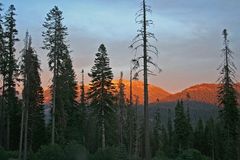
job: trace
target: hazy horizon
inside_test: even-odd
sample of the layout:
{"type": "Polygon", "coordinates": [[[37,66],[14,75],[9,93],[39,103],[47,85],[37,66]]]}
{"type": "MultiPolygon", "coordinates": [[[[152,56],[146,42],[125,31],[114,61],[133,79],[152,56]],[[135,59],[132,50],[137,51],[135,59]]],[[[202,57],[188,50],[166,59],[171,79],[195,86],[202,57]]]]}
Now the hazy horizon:
{"type": "MultiPolygon", "coordinates": [[[[149,83],[153,84],[162,88],[171,93],[175,93],[195,84],[204,83],[216,83],[219,73],[217,69],[221,63],[222,59],[220,55],[223,46],[222,29],[227,28],[229,33],[230,47],[234,52],[236,66],[240,69],[239,57],[240,47],[238,47],[240,43],[238,30],[240,23],[236,21],[239,12],[240,2],[233,0],[228,1],[220,0],[185,1],[163,0],[159,1],[151,0],[147,0],[152,7],[153,13],[149,17],[155,22],[151,29],[155,34],[159,41],[155,43],[159,50],[159,55],[156,60],[163,72],[154,77],[150,77],[149,83]]],[[[115,79],[119,79],[120,71],[124,71],[124,79],[128,79],[130,64],[130,59],[134,57],[134,54],[128,47],[136,34],[138,27],[135,23],[135,14],[139,9],[139,1],[135,0],[131,1],[127,0],[118,1],[108,0],[99,1],[95,0],[88,1],[84,0],[72,0],[67,2],[56,0],[44,0],[40,1],[22,0],[2,0],[5,12],[10,4],[14,4],[16,8],[16,12],[17,28],[19,32],[18,37],[21,41],[17,43],[17,59],[19,56],[19,52],[23,46],[23,40],[27,29],[33,37],[33,45],[39,55],[41,62],[43,87],[50,85],[52,74],[49,72],[47,60],[47,51],[40,48],[43,46],[41,33],[45,29],[41,26],[45,20],[46,15],[55,4],[63,11],[64,23],[68,28],[68,36],[74,68],[77,76],[78,81],[80,81],[80,74],[82,69],[89,73],[94,61],[95,54],[98,48],[101,43],[105,44],[110,58],[110,65],[113,69],[115,79]]],[[[237,77],[239,81],[239,73],[237,77]]]]}

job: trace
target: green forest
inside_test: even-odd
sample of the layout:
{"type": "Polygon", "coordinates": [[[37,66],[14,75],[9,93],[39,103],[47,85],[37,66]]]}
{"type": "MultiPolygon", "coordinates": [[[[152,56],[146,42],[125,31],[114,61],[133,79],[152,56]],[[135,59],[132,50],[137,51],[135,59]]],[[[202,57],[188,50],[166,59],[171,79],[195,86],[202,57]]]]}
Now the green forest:
{"type": "MultiPolygon", "coordinates": [[[[154,75],[152,67],[162,72],[154,60],[158,53],[158,49],[151,42],[156,40],[154,33],[148,31],[153,22],[150,18],[151,7],[143,0],[136,15],[136,22],[140,27],[136,29],[136,36],[129,45],[129,49],[138,52],[137,56],[129,55],[129,61],[132,65],[130,78],[130,96],[126,97],[125,91],[126,87],[123,82],[124,73],[121,71],[117,86],[113,82],[114,77],[111,65],[111,61],[108,51],[108,46],[100,43],[94,54],[95,58],[90,65],[91,69],[90,73],[86,73],[82,69],[80,87],[80,100],[77,100],[77,74],[74,70],[71,54],[71,44],[68,40],[68,29],[63,22],[64,15],[60,8],[55,6],[45,15],[45,19],[42,25],[42,48],[48,58],[48,65],[52,75],[50,88],[51,92],[51,104],[44,104],[44,91],[41,81],[41,64],[38,54],[34,48],[34,41],[31,37],[31,33],[27,32],[24,40],[20,58],[16,58],[16,42],[20,41],[18,37],[17,20],[17,12],[13,4],[4,10],[1,3],[0,10],[0,75],[2,79],[0,86],[0,160],[240,160],[240,121],[238,97],[235,87],[237,83],[235,76],[237,71],[233,61],[234,57],[231,50],[227,29],[223,29],[222,36],[222,51],[218,57],[223,59],[219,69],[218,90],[218,106],[213,106],[214,109],[203,111],[198,110],[193,113],[192,106],[196,103],[180,99],[170,107],[166,104],[150,104],[148,87],[149,81],[149,76],[154,75]],[[144,82],[143,98],[145,103],[139,104],[137,99],[131,94],[134,89],[131,82],[140,79],[144,82]],[[89,89],[85,91],[85,74],[91,78],[89,89]],[[19,85],[23,88],[19,94],[19,85]],[[47,118],[46,109],[50,110],[47,118]],[[193,119],[198,113],[197,118],[193,119]]],[[[201,107],[206,107],[204,103],[201,107]]]]}

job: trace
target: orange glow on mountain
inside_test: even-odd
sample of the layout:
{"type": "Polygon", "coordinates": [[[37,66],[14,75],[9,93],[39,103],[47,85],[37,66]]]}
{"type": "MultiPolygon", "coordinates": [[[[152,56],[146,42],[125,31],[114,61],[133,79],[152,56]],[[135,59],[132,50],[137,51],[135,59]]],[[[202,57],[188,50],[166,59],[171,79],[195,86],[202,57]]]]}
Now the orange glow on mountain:
{"type": "MultiPolygon", "coordinates": [[[[171,95],[170,94],[170,93],[156,86],[149,84],[149,103],[155,103],[162,100],[164,98],[171,95]]],[[[143,82],[139,81],[133,81],[133,100],[134,102],[136,98],[134,97],[138,96],[139,98],[139,104],[143,104],[143,82]]],[[[123,80],[123,82],[125,86],[125,95],[126,99],[129,99],[130,93],[130,81],[126,80],[123,80]]],[[[51,102],[51,93],[49,88],[46,88],[44,91],[45,102],[46,104],[51,102]]],[[[77,99],[79,102],[80,96],[80,88],[78,85],[78,92],[77,99]]],[[[117,88],[119,81],[117,80],[113,80],[114,85],[115,84],[117,90],[118,86],[117,88]]],[[[89,87],[89,85],[87,85],[86,84],[85,89],[86,94],[89,87]]]]}
{"type": "MultiPolygon", "coordinates": [[[[204,84],[195,85],[184,90],[178,93],[170,95],[171,96],[166,97],[161,101],[166,102],[171,102],[179,100],[186,100],[202,102],[215,105],[218,105],[218,96],[217,98],[218,92],[219,84],[208,84],[204,83],[204,84]]],[[[239,100],[240,87],[239,82],[235,87],[237,92],[238,100],[239,100]]]]}
{"type": "MultiPolygon", "coordinates": [[[[219,85],[217,84],[210,84],[205,83],[201,84],[195,85],[175,94],[172,94],[164,90],[159,87],[149,84],[149,103],[168,102],[174,102],[178,100],[183,100],[196,101],[205,103],[209,104],[218,105],[218,103],[217,94],[219,85]]],[[[135,103],[136,96],[140,97],[139,98],[139,104],[143,104],[143,82],[141,81],[133,81],[133,102],[135,103]]],[[[130,82],[127,80],[123,80],[123,82],[125,86],[125,95],[126,99],[129,99],[130,91],[130,82]]],[[[51,99],[50,89],[47,89],[44,91],[45,103],[50,103],[51,99]]],[[[237,94],[239,102],[240,104],[240,84],[239,82],[236,86],[237,94]]],[[[113,82],[117,88],[119,81],[117,80],[113,80],[113,82]]],[[[80,95],[80,87],[78,87],[78,96],[77,100],[79,101],[80,95]]],[[[86,85],[85,89],[86,93],[90,85],[86,85]]]]}

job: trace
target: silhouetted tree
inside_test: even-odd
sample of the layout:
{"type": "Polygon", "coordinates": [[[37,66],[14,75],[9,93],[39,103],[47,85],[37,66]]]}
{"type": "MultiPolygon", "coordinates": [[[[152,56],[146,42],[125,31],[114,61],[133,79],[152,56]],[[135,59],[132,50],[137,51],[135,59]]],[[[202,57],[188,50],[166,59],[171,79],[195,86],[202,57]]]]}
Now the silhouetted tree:
{"type": "Polygon", "coordinates": [[[136,127],[136,119],[137,113],[135,111],[133,104],[133,81],[138,79],[137,75],[134,75],[133,77],[133,68],[131,64],[130,71],[130,78],[129,82],[130,80],[129,93],[130,91],[129,98],[129,107],[127,109],[127,122],[129,129],[129,153],[131,157],[134,152],[134,148],[136,137],[135,131],[136,127]]]}
{"type": "MultiPolygon", "coordinates": [[[[5,55],[5,47],[4,36],[3,23],[2,18],[2,14],[0,13],[0,74],[3,78],[4,80],[5,63],[6,56],[5,55]]],[[[5,117],[4,119],[5,114],[4,101],[3,95],[4,91],[3,92],[4,86],[4,81],[2,81],[2,86],[0,87],[1,91],[1,95],[0,114],[0,122],[1,120],[0,127],[0,146],[4,146],[4,134],[5,127],[4,129],[5,123],[5,117]]],[[[2,5],[0,2],[0,11],[1,13],[2,11],[2,5]]]]}
{"type": "Polygon", "coordinates": [[[139,106],[139,96],[135,96],[135,115],[136,113],[135,117],[136,115],[135,121],[136,125],[135,130],[135,137],[136,135],[135,142],[135,157],[138,158],[140,157],[141,151],[141,142],[143,142],[143,140],[141,141],[142,136],[143,138],[142,131],[142,127],[140,126],[141,120],[140,122],[141,118],[140,120],[139,109],[138,110],[139,106]]]}
{"type": "Polygon", "coordinates": [[[135,49],[136,50],[140,48],[141,46],[143,49],[143,55],[140,56],[134,59],[133,58],[134,68],[137,69],[140,67],[141,60],[143,63],[143,68],[140,69],[136,74],[137,74],[142,71],[143,71],[144,83],[144,146],[144,157],[146,160],[150,160],[151,157],[150,152],[151,154],[150,147],[149,127],[149,123],[148,102],[148,74],[152,74],[152,72],[149,68],[149,64],[151,64],[158,68],[156,64],[152,61],[152,56],[151,58],[150,53],[158,54],[158,51],[156,47],[150,44],[150,40],[151,38],[156,39],[153,33],[149,32],[148,31],[148,27],[153,23],[152,20],[148,20],[147,17],[147,13],[151,12],[151,7],[147,5],[146,4],[145,0],[143,0],[141,4],[141,8],[137,13],[136,19],[136,23],[140,24],[142,26],[141,27],[138,31],[138,32],[137,36],[133,39],[133,43],[129,46],[135,49]]]}
{"type": "Polygon", "coordinates": [[[204,128],[204,125],[202,119],[199,119],[199,120],[195,129],[194,134],[194,148],[198,150],[203,153],[204,152],[205,144],[204,128]]]}
{"type": "Polygon", "coordinates": [[[187,149],[188,135],[188,125],[186,116],[184,110],[183,103],[182,101],[178,101],[176,106],[175,109],[174,129],[175,135],[175,142],[177,149],[177,150],[179,154],[182,150],[187,149]]]}
{"type": "MultiPolygon", "coordinates": [[[[41,87],[40,70],[40,64],[37,55],[31,45],[32,43],[31,37],[26,32],[25,46],[22,52],[21,73],[23,77],[24,86],[23,93],[23,115],[22,128],[24,127],[24,132],[22,131],[24,134],[24,138],[21,136],[24,140],[24,150],[23,159],[26,160],[27,158],[27,153],[30,151],[36,151],[42,145],[47,142],[46,141],[45,127],[43,101],[44,100],[43,93],[43,88],[41,87]]],[[[20,145],[20,149],[19,153],[21,158],[21,142],[20,145]]]]}
{"type": "Polygon", "coordinates": [[[192,148],[193,144],[193,138],[194,134],[193,136],[193,130],[191,122],[190,110],[188,106],[187,108],[186,116],[187,120],[187,124],[188,128],[187,127],[188,131],[188,140],[187,138],[188,142],[187,140],[188,148],[192,148]]]}
{"type": "Polygon", "coordinates": [[[18,107],[18,100],[16,96],[16,84],[18,68],[15,57],[15,44],[18,40],[16,37],[18,33],[17,29],[16,28],[16,23],[15,16],[16,14],[14,5],[10,5],[10,6],[5,15],[4,25],[5,27],[4,37],[5,45],[5,51],[3,71],[3,91],[3,98],[5,99],[6,103],[6,148],[16,149],[18,146],[17,147],[19,128],[19,116],[17,116],[20,110],[20,107],[18,107]]]}
{"type": "Polygon", "coordinates": [[[80,105],[82,106],[86,106],[86,99],[85,90],[84,75],[84,70],[82,70],[81,75],[82,75],[82,79],[80,87],[81,91],[80,98],[80,105]]]}
{"type": "Polygon", "coordinates": [[[223,140],[225,141],[225,159],[237,160],[238,159],[237,148],[237,140],[238,134],[237,129],[239,121],[239,112],[237,106],[237,102],[236,91],[234,87],[235,70],[236,68],[232,60],[233,56],[232,55],[233,52],[230,50],[229,45],[228,34],[226,29],[223,30],[224,42],[224,47],[222,50],[224,58],[224,60],[223,64],[220,69],[220,77],[219,79],[220,85],[218,93],[219,104],[223,107],[221,111],[220,112],[220,116],[222,120],[224,128],[224,132],[225,131],[223,140]]]}
{"type": "Polygon", "coordinates": [[[114,122],[110,120],[114,119],[113,115],[115,114],[116,110],[113,106],[114,104],[114,92],[115,88],[112,82],[113,78],[113,75],[112,70],[110,66],[107,51],[104,45],[102,43],[98,49],[98,53],[96,53],[96,57],[94,61],[94,65],[91,70],[91,73],[88,75],[92,78],[88,94],[88,98],[90,99],[90,104],[94,111],[93,111],[97,119],[97,122],[98,130],[100,133],[101,147],[104,149],[106,146],[106,131],[113,132],[113,130],[109,131],[109,125],[114,122]]]}
{"type": "Polygon", "coordinates": [[[52,122],[51,143],[54,144],[55,142],[55,135],[58,135],[57,140],[59,142],[64,143],[65,136],[64,133],[68,123],[68,121],[71,121],[71,117],[69,113],[73,112],[75,104],[76,92],[77,88],[76,87],[75,74],[73,70],[72,63],[70,55],[69,47],[66,43],[67,27],[62,24],[63,18],[62,13],[56,5],[47,15],[46,20],[43,25],[45,27],[46,31],[42,34],[44,38],[44,45],[43,49],[45,49],[49,51],[48,55],[49,59],[49,67],[53,74],[53,83],[51,87],[52,91],[52,106],[53,104],[52,113],[52,122]]]}
{"type": "Polygon", "coordinates": [[[123,82],[123,73],[121,72],[119,81],[118,86],[119,91],[118,92],[118,100],[119,114],[118,112],[119,118],[119,141],[122,146],[123,143],[124,135],[124,131],[126,116],[126,111],[125,94],[125,86],[123,82]]]}
{"type": "Polygon", "coordinates": [[[207,156],[211,157],[212,160],[216,159],[215,158],[215,144],[216,138],[215,127],[215,123],[213,118],[210,118],[206,123],[204,132],[205,136],[205,140],[204,145],[205,143],[204,152],[207,156]]]}
{"type": "Polygon", "coordinates": [[[161,120],[160,109],[158,108],[155,114],[154,119],[153,135],[152,148],[152,152],[154,157],[158,151],[159,153],[163,148],[162,139],[163,131],[162,133],[163,129],[162,131],[163,128],[161,120]]]}
{"type": "Polygon", "coordinates": [[[174,144],[173,142],[174,138],[174,134],[173,131],[174,133],[173,129],[172,118],[171,110],[168,110],[168,119],[167,126],[168,142],[167,151],[167,155],[171,157],[172,156],[174,152],[174,148],[173,144],[174,144]]]}

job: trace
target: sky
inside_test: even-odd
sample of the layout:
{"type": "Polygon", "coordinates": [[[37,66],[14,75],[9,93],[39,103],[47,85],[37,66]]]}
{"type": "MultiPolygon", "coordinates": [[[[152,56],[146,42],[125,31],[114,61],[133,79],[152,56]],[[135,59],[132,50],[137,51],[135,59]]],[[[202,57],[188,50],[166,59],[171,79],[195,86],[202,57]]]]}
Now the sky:
{"type": "MultiPolygon", "coordinates": [[[[156,72],[156,76],[149,77],[149,83],[156,85],[172,93],[180,91],[195,84],[204,83],[216,83],[219,73],[217,69],[222,62],[221,49],[223,46],[223,39],[222,32],[225,28],[229,31],[230,47],[234,52],[235,64],[239,70],[237,72],[237,79],[240,79],[240,42],[240,23],[239,19],[240,11],[240,0],[147,0],[148,5],[152,6],[152,13],[147,16],[155,22],[149,29],[157,37],[158,41],[152,41],[153,45],[157,46],[160,54],[153,58],[162,70],[160,73],[156,72]]],[[[43,25],[47,13],[56,5],[63,11],[64,23],[68,28],[68,42],[72,51],[71,55],[77,78],[80,82],[80,74],[82,69],[89,73],[94,61],[95,54],[101,43],[105,44],[110,58],[110,65],[113,69],[115,79],[119,78],[121,70],[123,71],[125,80],[129,78],[130,60],[137,54],[128,47],[137,33],[137,30],[140,26],[135,23],[135,14],[140,8],[140,0],[2,0],[3,5],[5,12],[11,3],[15,5],[17,16],[16,15],[19,42],[16,43],[17,53],[16,58],[20,57],[19,52],[23,46],[23,40],[27,29],[33,37],[33,45],[40,58],[42,70],[41,74],[43,86],[46,87],[51,84],[52,73],[49,72],[48,65],[47,51],[40,49],[43,45],[42,31],[45,31],[43,25]]]]}

